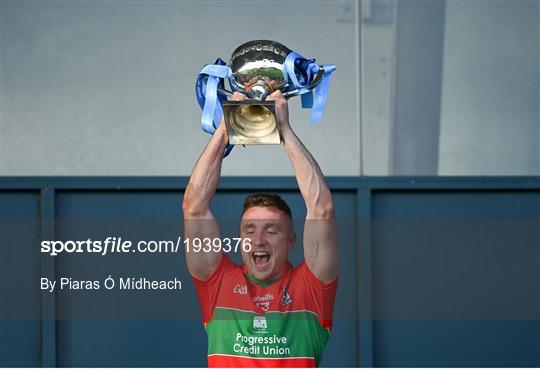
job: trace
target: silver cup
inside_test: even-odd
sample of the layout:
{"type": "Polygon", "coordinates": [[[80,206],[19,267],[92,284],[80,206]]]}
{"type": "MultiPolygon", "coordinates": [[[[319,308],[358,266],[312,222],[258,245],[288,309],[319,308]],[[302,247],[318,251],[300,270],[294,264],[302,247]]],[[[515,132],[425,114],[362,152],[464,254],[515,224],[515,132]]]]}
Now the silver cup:
{"type": "MultiPolygon", "coordinates": [[[[277,144],[281,142],[279,129],[276,116],[275,105],[274,101],[265,101],[266,97],[275,91],[280,89],[286,98],[297,95],[301,92],[293,88],[284,78],[284,66],[286,57],[291,51],[280,43],[268,40],[256,40],[247,42],[239,46],[233,53],[230,60],[232,75],[229,79],[230,88],[233,92],[221,89],[220,92],[230,95],[235,91],[243,93],[247,96],[249,100],[239,101],[227,101],[223,103],[224,118],[227,128],[230,144],[277,144]]],[[[322,67],[311,82],[303,89],[314,89],[322,79],[324,72],[322,67]]]]}

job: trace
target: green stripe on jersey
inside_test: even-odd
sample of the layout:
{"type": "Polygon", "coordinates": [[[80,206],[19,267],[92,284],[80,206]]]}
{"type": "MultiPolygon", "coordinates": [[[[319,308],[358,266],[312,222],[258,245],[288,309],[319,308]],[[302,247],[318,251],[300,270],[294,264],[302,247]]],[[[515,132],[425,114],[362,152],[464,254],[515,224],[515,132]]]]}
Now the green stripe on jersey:
{"type": "Polygon", "coordinates": [[[329,337],[329,331],[321,326],[315,314],[307,311],[287,312],[268,312],[263,316],[259,316],[253,312],[249,312],[226,308],[217,307],[214,312],[213,320],[206,325],[209,345],[208,354],[220,354],[244,356],[260,358],[307,357],[314,357],[317,366],[322,357],[322,353],[329,337]]]}
{"type": "Polygon", "coordinates": [[[268,281],[264,281],[256,279],[256,278],[251,275],[246,273],[245,275],[248,280],[253,284],[255,284],[261,287],[265,288],[271,285],[276,282],[282,278],[281,276],[278,276],[268,281]]]}

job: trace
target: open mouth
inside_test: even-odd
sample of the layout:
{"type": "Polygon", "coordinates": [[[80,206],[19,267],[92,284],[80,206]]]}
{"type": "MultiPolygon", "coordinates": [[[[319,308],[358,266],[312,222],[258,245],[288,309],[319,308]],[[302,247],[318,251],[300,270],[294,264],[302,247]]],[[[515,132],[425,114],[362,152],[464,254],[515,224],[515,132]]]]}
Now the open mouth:
{"type": "Polygon", "coordinates": [[[252,257],[255,265],[259,267],[263,266],[269,262],[271,257],[270,253],[269,253],[265,251],[256,251],[252,253],[252,257]]]}

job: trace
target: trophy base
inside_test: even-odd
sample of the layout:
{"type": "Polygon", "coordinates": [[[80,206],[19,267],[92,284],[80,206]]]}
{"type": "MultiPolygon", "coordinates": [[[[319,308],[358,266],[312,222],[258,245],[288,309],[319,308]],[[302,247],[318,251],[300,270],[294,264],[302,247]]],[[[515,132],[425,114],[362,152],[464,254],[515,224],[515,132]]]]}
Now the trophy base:
{"type": "Polygon", "coordinates": [[[227,101],[223,103],[224,117],[230,144],[239,144],[243,145],[254,144],[281,144],[279,128],[277,124],[277,120],[274,101],[243,100],[245,101],[227,101]]]}

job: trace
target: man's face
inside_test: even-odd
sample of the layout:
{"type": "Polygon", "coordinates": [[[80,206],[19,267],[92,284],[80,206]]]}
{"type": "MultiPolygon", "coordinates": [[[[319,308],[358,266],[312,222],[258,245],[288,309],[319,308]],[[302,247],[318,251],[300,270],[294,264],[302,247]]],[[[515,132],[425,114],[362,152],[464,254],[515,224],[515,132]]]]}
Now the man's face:
{"type": "Polygon", "coordinates": [[[293,230],[291,219],[283,211],[269,207],[263,207],[255,206],[246,210],[241,219],[240,232],[242,238],[246,238],[251,240],[251,250],[248,252],[242,251],[242,259],[249,273],[258,280],[270,280],[278,276],[283,276],[286,266],[288,252],[293,248],[296,237],[293,230]]]}

